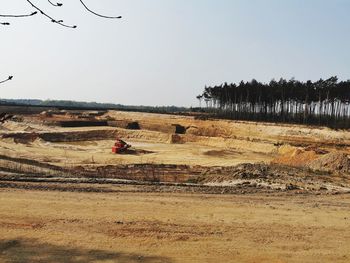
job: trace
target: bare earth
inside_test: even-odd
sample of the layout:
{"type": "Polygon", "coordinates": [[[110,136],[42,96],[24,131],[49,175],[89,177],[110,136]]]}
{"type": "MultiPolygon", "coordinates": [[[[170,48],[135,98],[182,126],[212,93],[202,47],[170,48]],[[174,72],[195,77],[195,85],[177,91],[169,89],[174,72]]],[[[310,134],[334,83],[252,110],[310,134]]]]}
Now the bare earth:
{"type": "Polygon", "coordinates": [[[0,262],[234,262],[350,262],[350,132],[305,126],[216,120],[201,120],[194,117],[111,111],[105,112],[66,112],[59,111],[17,115],[0,127],[0,262]],[[127,154],[115,155],[110,151],[117,136],[134,146],[127,154]],[[83,126],[93,122],[106,122],[100,126],[90,127],[83,126]],[[65,127],[67,121],[73,123],[76,127],[65,127]]]}
{"type": "Polygon", "coordinates": [[[0,261],[5,262],[196,262],[350,262],[350,199],[348,195],[326,196],[296,196],[232,195],[172,194],[140,193],[131,193],[127,187],[120,193],[107,194],[95,193],[44,192],[17,190],[0,190],[0,210],[0,261]]]}

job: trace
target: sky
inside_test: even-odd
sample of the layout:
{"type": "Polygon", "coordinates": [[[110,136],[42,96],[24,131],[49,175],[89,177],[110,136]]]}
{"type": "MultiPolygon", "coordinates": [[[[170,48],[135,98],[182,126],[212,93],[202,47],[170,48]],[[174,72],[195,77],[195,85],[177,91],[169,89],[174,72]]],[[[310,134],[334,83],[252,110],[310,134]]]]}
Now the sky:
{"type": "MultiPolygon", "coordinates": [[[[93,10],[106,15],[123,15],[122,20],[110,20],[97,17],[85,11],[78,0],[60,0],[64,5],[60,8],[52,7],[46,0],[31,0],[57,19],[63,19],[67,24],[78,25],[77,29],[69,29],[56,25],[40,15],[29,18],[11,19],[0,18],[0,22],[6,21],[11,22],[11,26],[0,26],[0,80],[14,74],[13,80],[0,86],[0,98],[55,99],[117,103],[129,105],[155,105],[199,106],[195,97],[203,91],[205,85],[215,85],[227,82],[249,81],[253,78],[263,82],[281,78],[304,80],[316,80],[336,75],[342,80],[350,79],[350,0],[85,0],[86,4],[93,10]]],[[[0,0],[0,14],[15,14],[32,12],[31,6],[24,0],[0,0]]]]}

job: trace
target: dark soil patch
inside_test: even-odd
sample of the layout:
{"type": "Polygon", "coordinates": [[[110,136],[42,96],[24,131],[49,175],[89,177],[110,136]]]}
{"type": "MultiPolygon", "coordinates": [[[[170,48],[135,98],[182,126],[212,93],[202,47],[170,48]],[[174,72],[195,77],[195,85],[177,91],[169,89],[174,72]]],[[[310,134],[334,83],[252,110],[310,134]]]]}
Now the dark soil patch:
{"type": "Polygon", "coordinates": [[[126,125],[126,129],[135,130],[139,130],[141,129],[139,123],[137,122],[131,122],[126,125]]]}
{"type": "Polygon", "coordinates": [[[241,155],[243,153],[239,152],[230,150],[212,150],[204,152],[204,155],[208,156],[219,157],[227,158],[232,157],[237,155],[241,155]]]}

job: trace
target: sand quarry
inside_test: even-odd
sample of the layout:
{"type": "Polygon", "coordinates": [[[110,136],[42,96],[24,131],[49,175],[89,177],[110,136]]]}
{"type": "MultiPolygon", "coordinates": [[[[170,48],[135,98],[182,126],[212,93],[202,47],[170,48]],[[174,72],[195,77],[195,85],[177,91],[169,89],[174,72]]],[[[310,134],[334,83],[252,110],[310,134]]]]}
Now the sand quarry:
{"type": "Polygon", "coordinates": [[[112,111],[72,111],[52,109],[29,109],[7,108],[7,113],[15,115],[0,127],[0,261],[11,262],[256,262],[350,262],[350,197],[350,132],[315,127],[207,119],[203,116],[188,116],[112,111]],[[114,155],[110,150],[117,136],[133,146],[127,153],[114,155]]]}

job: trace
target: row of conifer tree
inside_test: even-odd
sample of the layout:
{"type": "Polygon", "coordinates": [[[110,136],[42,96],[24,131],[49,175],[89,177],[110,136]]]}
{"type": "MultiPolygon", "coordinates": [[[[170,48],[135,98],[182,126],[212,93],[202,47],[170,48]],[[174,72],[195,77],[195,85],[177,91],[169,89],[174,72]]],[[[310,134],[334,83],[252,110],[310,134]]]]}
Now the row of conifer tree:
{"type": "Polygon", "coordinates": [[[335,76],[325,80],[321,79],[315,82],[309,81],[304,82],[293,79],[287,80],[282,78],[278,81],[272,80],[268,83],[263,83],[259,82],[254,79],[248,82],[241,81],[239,84],[229,84],[225,83],[218,86],[206,86],[202,94],[197,96],[201,108],[205,108],[209,112],[214,113],[220,117],[242,120],[267,121],[309,124],[316,125],[323,125],[335,128],[350,128],[350,80],[346,81],[338,81],[338,78],[335,76]]]}

